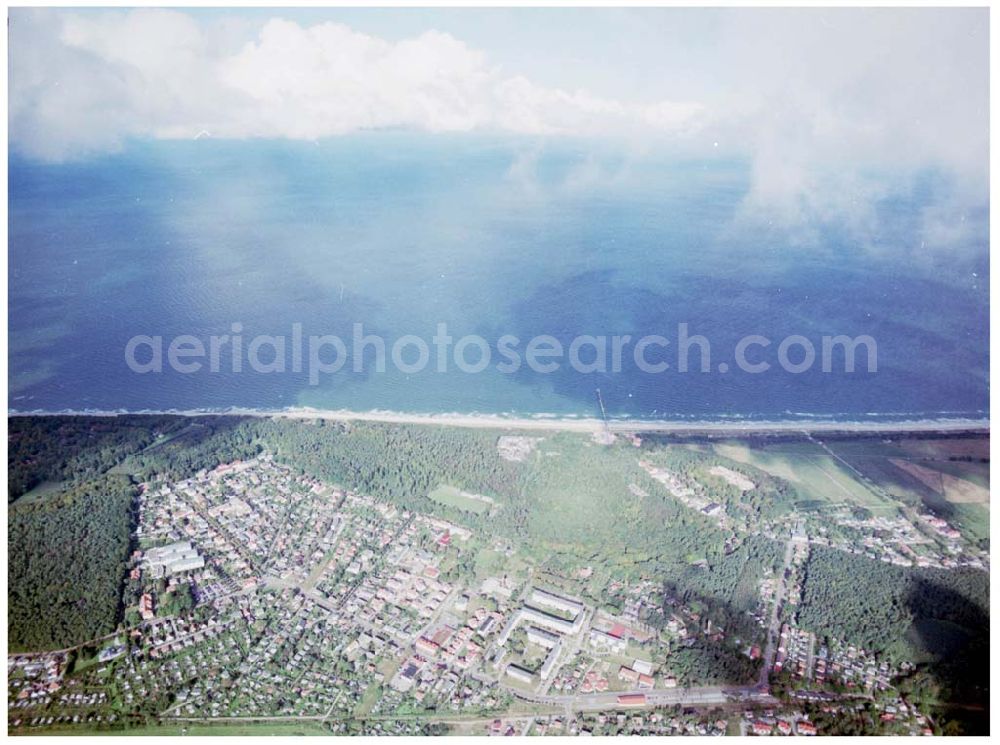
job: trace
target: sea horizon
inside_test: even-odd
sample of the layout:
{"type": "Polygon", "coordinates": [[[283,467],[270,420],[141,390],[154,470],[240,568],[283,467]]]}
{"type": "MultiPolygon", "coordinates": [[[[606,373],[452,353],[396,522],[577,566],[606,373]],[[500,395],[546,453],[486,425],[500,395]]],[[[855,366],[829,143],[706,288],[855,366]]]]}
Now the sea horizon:
{"type": "Polygon", "coordinates": [[[762,419],[976,416],[989,409],[989,352],[979,341],[988,330],[988,209],[971,212],[959,248],[902,261],[924,228],[914,217],[949,196],[948,182],[928,172],[918,192],[894,194],[873,204],[881,237],[875,245],[836,221],[811,227],[809,233],[754,222],[746,207],[753,172],[740,159],[727,156],[697,160],[661,153],[637,159],[607,144],[596,150],[579,143],[549,143],[536,153],[520,138],[467,135],[453,141],[415,136],[362,134],[314,143],[197,141],[129,143],[116,153],[55,165],[12,158],[10,174],[10,410],[291,408],[574,415],[597,414],[599,387],[608,415],[650,420],[731,417],[762,419]],[[356,369],[350,364],[313,382],[304,372],[257,373],[249,369],[138,374],[126,365],[127,342],[138,336],[210,338],[240,328],[245,339],[286,335],[298,323],[307,335],[350,336],[354,323],[387,343],[414,335],[428,341],[442,322],[454,339],[551,336],[567,347],[579,335],[665,335],[674,355],[680,325],[711,342],[711,372],[679,372],[676,359],[663,375],[644,372],[627,363],[621,371],[579,373],[566,365],[546,375],[522,367],[506,375],[493,364],[479,373],[356,369]],[[877,343],[877,369],[847,373],[838,357],[831,372],[785,373],[774,364],[778,340],[801,335],[819,350],[826,335],[869,336],[877,343]],[[755,334],[775,340],[770,349],[756,348],[747,356],[769,360],[776,368],[762,375],[720,370],[740,340],[755,334]],[[607,174],[605,180],[579,182],[581,168],[607,174]]]}

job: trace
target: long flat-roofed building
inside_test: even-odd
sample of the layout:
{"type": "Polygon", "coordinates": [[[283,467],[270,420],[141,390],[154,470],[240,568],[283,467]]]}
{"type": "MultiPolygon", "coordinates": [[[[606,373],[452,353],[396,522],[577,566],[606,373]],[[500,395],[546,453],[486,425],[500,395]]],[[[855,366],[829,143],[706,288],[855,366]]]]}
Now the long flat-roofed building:
{"type": "Polygon", "coordinates": [[[530,684],[534,679],[534,673],[531,671],[518,665],[512,663],[507,666],[506,670],[506,674],[522,682],[530,684]]]}
{"type": "Polygon", "coordinates": [[[578,614],[574,620],[570,621],[547,613],[538,609],[526,606],[523,610],[525,619],[530,620],[546,628],[562,634],[573,634],[578,633],[583,623],[583,614],[578,614]]]}
{"type": "Polygon", "coordinates": [[[531,601],[539,605],[550,607],[576,616],[584,610],[584,606],[582,602],[564,597],[541,589],[536,587],[532,589],[531,601]]]}
{"type": "Polygon", "coordinates": [[[558,641],[551,649],[539,671],[541,680],[546,680],[551,674],[558,660],[562,647],[562,641],[558,641]]]}
{"type": "Polygon", "coordinates": [[[536,626],[529,626],[526,631],[528,641],[543,647],[547,649],[551,649],[561,643],[559,635],[536,626]]]}
{"type": "Polygon", "coordinates": [[[579,632],[583,624],[583,613],[578,614],[574,620],[570,621],[547,613],[541,610],[526,606],[514,614],[507,623],[498,639],[498,644],[502,646],[507,642],[510,636],[521,621],[530,621],[545,629],[566,635],[571,635],[579,632]]]}
{"type": "Polygon", "coordinates": [[[155,578],[201,568],[206,564],[203,559],[189,541],[179,541],[168,545],[149,549],[143,557],[144,564],[155,578]]]}

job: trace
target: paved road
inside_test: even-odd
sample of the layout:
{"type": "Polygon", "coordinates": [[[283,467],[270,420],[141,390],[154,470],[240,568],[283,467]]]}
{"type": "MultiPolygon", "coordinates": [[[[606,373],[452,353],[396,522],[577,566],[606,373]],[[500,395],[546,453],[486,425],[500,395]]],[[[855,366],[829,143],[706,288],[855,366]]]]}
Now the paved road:
{"type": "Polygon", "coordinates": [[[504,686],[512,693],[523,700],[567,708],[577,711],[607,710],[622,707],[618,702],[618,696],[641,694],[645,696],[646,706],[659,706],[680,705],[684,706],[724,704],[737,698],[765,703],[777,701],[771,697],[762,693],[755,687],[732,688],[712,687],[657,689],[636,689],[625,691],[604,692],[588,694],[550,695],[533,694],[504,686]]]}
{"type": "MultiPolygon", "coordinates": [[[[373,715],[359,718],[368,721],[426,721],[434,723],[455,724],[490,724],[499,717],[506,723],[517,723],[534,720],[537,715],[520,713],[503,713],[489,716],[475,715],[466,716],[458,715],[440,715],[428,712],[408,714],[391,714],[373,715]]],[[[231,716],[209,717],[173,717],[163,720],[163,724],[193,723],[216,724],[239,723],[294,722],[313,722],[322,723],[326,715],[284,715],[282,716],[231,716]]],[[[346,721],[355,719],[349,716],[335,718],[335,721],[346,721]]]]}
{"type": "Polygon", "coordinates": [[[790,567],[796,538],[790,537],[786,543],[783,565],[779,577],[770,619],[768,626],[766,643],[763,658],[763,663],[758,683],[758,687],[762,690],[766,690],[768,686],[768,676],[773,664],[776,651],[778,634],[780,630],[780,611],[783,603],[787,585],[786,575],[790,567]]]}

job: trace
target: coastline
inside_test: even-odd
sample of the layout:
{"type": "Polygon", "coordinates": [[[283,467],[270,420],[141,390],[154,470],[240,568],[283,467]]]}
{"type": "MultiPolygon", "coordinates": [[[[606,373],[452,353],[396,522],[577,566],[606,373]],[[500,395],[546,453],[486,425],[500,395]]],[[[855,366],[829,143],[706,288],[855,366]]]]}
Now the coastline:
{"type": "MultiPolygon", "coordinates": [[[[342,422],[372,422],[388,424],[429,425],[520,431],[574,432],[591,434],[604,428],[604,422],[596,418],[571,418],[540,415],[536,417],[510,417],[498,414],[469,414],[451,413],[427,414],[386,411],[325,410],[306,408],[266,410],[232,408],[225,410],[157,410],[123,411],[69,410],[55,412],[41,411],[8,411],[8,417],[61,416],[121,417],[130,416],[184,416],[188,417],[235,416],[342,422]]],[[[614,433],[709,434],[744,434],[819,433],[869,434],[874,433],[956,433],[967,432],[990,433],[989,419],[946,418],[887,421],[787,420],[763,421],[738,420],[728,421],[709,420],[697,421],[625,419],[609,419],[607,429],[614,433]]]]}

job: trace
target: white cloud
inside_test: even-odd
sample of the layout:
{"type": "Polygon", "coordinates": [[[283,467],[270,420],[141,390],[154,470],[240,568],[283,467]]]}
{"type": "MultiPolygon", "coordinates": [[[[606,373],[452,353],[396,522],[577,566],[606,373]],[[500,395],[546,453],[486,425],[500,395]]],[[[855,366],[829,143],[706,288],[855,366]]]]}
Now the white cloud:
{"type": "Polygon", "coordinates": [[[744,205],[746,217],[759,216],[797,227],[835,218],[853,223],[859,233],[871,233],[873,203],[893,190],[905,189],[930,169],[943,175],[956,194],[935,210],[933,235],[927,235],[928,243],[969,233],[961,224],[970,201],[985,202],[988,188],[988,14],[982,9],[921,9],[841,10],[817,9],[800,13],[781,11],[732,12],[723,26],[717,43],[730,67],[723,94],[727,102],[725,115],[713,122],[718,140],[738,142],[751,159],[751,188],[744,205]]]}
{"type": "Polygon", "coordinates": [[[275,137],[314,138],[373,128],[411,127],[433,131],[464,131],[490,124],[488,92],[495,73],[486,66],[485,56],[448,35],[433,31],[393,44],[330,22],[308,28],[287,21],[271,20],[262,28],[259,39],[219,64],[219,83],[252,99],[250,116],[230,123],[225,134],[275,137]]]}
{"type": "MultiPolygon", "coordinates": [[[[988,194],[988,13],[982,9],[707,10],[678,13],[663,8],[610,14],[566,11],[578,38],[594,40],[571,48],[539,48],[549,36],[535,32],[520,64],[508,53],[504,64],[449,33],[431,29],[402,38],[373,35],[332,21],[308,25],[278,18],[264,21],[224,14],[209,17],[168,10],[85,12],[13,10],[10,15],[10,140],[14,149],[52,161],[115,149],[131,137],[193,138],[204,132],[223,138],[259,137],[313,139],[371,129],[401,128],[437,132],[498,131],[530,136],[573,135],[622,138],[631,154],[663,147],[693,157],[741,156],[750,162],[750,188],[743,205],[742,218],[797,229],[837,220],[872,233],[875,201],[897,189],[907,190],[927,170],[941,173],[952,192],[923,216],[929,243],[969,240],[969,205],[984,204],[988,194]],[[616,74],[631,97],[612,93],[616,74]],[[589,92],[586,82],[599,77],[603,94],[589,92]],[[579,63],[581,85],[568,85],[579,63]],[[567,69],[552,73],[562,58],[567,69]],[[644,101],[635,92],[650,89],[644,101]]],[[[528,141],[508,178],[530,183],[538,145],[528,141]]],[[[606,179],[586,160],[567,182],[574,189],[603,185],[606,179]]]]}
{"type": "Polygon", "coordinates": [[[33,155],[56,159],[115,145],[130,136],[194,137],[203,130],[225,138],[262,137],[313,139],[369,129],[407,128],[436,132],[495,130],[527,134],[600,134],[652,129],[660,133],[677,133],[688,127],[702,108],[697,103],[662,101],[635,103],[598,98],[582,90],[571,92],[538,85],[522,77],[506,76],[484,54],[446,33],[431,30],[412,38],[392,42],[331,22],[306,27],[280,18],[264,22],[255,38],[237,49],[220,48],[211,25],[201,25],[185,13],[147,9],[82,15],[47,12],[14,13],[11,33],[13,50],[12,141],[33,155]]]}

